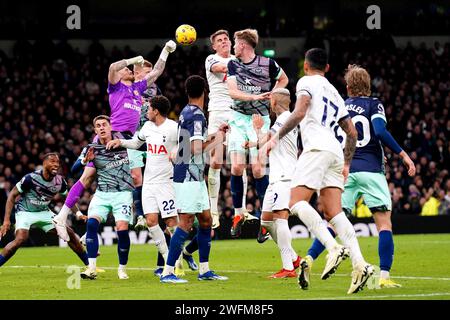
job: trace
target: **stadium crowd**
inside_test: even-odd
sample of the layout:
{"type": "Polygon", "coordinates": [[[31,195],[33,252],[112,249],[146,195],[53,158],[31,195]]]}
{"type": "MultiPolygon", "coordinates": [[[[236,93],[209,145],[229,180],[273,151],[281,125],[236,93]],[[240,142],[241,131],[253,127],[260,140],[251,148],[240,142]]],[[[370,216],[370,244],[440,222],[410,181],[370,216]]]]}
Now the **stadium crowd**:
{"type": "MultiPolygon", "coordinates": [[[[14,55],[10,57],[0,50],[0,204],[1,220],[7,193],[23,175],[36,169],[43,154],[50,151],[60,152],[63,172],[71,186],[78,177],[71,175],[70,168],[84,146],[90,142],[93,136],[92,118],[100,114],[109,114],[108,97],[106,92],[108,67],[112,62],[142,54],[134,52],[128,47],[122,49],[116,48],[108,53],[97,40],[92,43],[87,54],[82,54],[63,41],[57,44],[47,41],[38,41],[33,45],[25,41],[18,41],[14,47],[14,55]]],[[[429,215],[450,214],[450,180],[449,171],[450,143],[450,120],[448,115],[450,108],[449,44],[436,44],[433,48],[408,46],[401,49],[393,47],[376,51],[353,40],[331,39],[331,70],[328,77],[345,97],[344,71],[348,63],[357,63],[368,69],[372,77],[372,93],[383,101],[388,121],[388,127],[392,134],[411,156],[417,167],[417,175],[413,178],[408,177],[398,157],[386,151],[387,164],[386,171],[393,202],[393,214],[429,215]]],[[[204,61],[209,52],[208,48],[199,48],[195,46],[188,49],[179,47],[168,60],[164,73],[156,83],[173,104],[169,117],[175,120],[186,101],[183,85],[188,75],[195,74],[205,75],[204,61]]],[[[230,171],[229,166],[222,170],[222,189],[219,205],[222,209],[222,219],[230,219],[233,213],[229,179],[230,171]]],[[[247,209],[258,216],[261,207],[249,176],[249,188],[247,196],[247,209]]],[[[290,79],[289,88],[293,94],[299,70],[291,70],[282,65],[290,79]]],[[[86,192],[80,202],[80,209],[85,212],[96,184],[86,192]]],[[[156,47],[144,56],[150,61],[155,62],[161,49],[156,47]]],[[[59,199],[57,206],[62,206],[63,199],[59,199]]]]}

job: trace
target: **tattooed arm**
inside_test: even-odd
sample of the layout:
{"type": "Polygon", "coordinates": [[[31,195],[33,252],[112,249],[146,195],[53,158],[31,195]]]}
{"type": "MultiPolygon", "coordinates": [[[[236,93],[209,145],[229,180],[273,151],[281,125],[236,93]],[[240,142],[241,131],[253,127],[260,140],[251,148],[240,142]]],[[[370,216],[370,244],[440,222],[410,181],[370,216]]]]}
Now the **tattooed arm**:
{"type": "Polygon", "coordinates": [[[340,126],[346,134],[346,141],[344,151],[344,165],[343,174],[346,182],[349,172],[350,165],[356,148],[357,137],[358,137],[356,129],[350,117],[347,117],[339,121],[340,126]]]}
{"type": "Polygon", "coordinates": [[[111,64],[109,68],[108,76],[108,80],[111,84],[115,84],[119,82],[122,76],[119,72],[119,71],[132,64],[141,64],[145,61],[144,60],[142,56],[138,56],[133,58],[128,59],[124,59],[111,64]]]}
{"type": "Polygon", "coordinates": [[[166,64],[166,61],[159,58],[151,72],[144,78],[147,80],[147,87],[151,86],[158,78],[163,72],[166,64]]]}
{"type": "Polygon", "coordinates": [[[175,51],[176,47],[176,43],[171,40],[167,42],[162,50],[158,60],[155,65],[152,71],[146,76],[147,84],[148,87],[154,83],[163,72],[165,67],[166,61],[168,57],[169,54],[175,51]]]}

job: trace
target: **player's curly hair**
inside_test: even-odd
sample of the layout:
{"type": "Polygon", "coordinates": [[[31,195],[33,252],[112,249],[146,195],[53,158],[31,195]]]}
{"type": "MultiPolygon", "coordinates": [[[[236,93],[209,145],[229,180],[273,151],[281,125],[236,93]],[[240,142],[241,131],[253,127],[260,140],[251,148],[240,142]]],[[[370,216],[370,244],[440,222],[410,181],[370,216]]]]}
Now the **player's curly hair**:
{"type": "Polygon", "coordinates": [[[237,30],[234,34],[235,39],[243,40],[253,47],[254,48],[256,48],[259,39],[258,32],[256,29],[246,29],[238,31],[237,30]]]}
{"type": "Polygon", "coordinates": [[[367,70],[357,65],[348,65],[346,72],[344,77],[348,87],[348,92],[349,96],[370,96],[371,92],[371,81],[370,76],[367,70]]]}

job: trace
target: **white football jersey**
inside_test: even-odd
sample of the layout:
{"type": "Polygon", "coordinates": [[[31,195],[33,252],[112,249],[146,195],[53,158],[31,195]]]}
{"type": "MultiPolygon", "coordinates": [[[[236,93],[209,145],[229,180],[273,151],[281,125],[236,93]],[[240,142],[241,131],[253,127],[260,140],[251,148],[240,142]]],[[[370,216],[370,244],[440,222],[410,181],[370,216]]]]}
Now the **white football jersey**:
{"type": "Polygon", "coordinates": [[[212,66],[217,63],[224,63],[226,66],[230,60],[235,57],[232,54],[229,58],[224,58],[216,54],[210,54],[206,59],[205,63],[206,75],[209,87],[209,100],[208,111],[227,111],[231,110],[231,106],[233,105],[233,101],[230,96],[228,91],[228,87],[226,81],[227,73],[214,73],[210,70],[212,66]]]}
{"type": "Polygon", "coordinates": [[[345,102],[335,88],[325,77],[318,75],[300,77],[296,89],[297,100],[302,94],[311,97],[311,103],[301,124],[301,133],[303,148],[303,152],[311,150],[322,150],[331,152],[343,159],[343,153],[341,145],[335,136],[335,130],[337,130],[339,121],[349,116],[345,106],[345,102]]]}
{"type": "MultiPolygon", "coordinates": [[[[291,180],[294,171],[298,153],[298,147],[297,143],[298,133],[298,126],[285,135],[271,151],[269,154],[269,182],[272,183],[284,180],[291,180]]],[[[270,130],[272,133],[276,133],[285,123],[291,114],[289,111],[285,111],[277,117],[274,124],[270,130]]]]}
{"type": "Polygon", "coordinates": [[[152,184],[157,183],[172,183],[173,175],[173,165],[169,157],[171,152],[177,147],[178,132],[178,124],[174,120],[166,119],[162,124],[158,126],[152,121],[147,121],[139,132],[138,137],[141,141],[145,141],[147,146],[147,154],[146,165],[144,175],[144,183],[152,184]]]}

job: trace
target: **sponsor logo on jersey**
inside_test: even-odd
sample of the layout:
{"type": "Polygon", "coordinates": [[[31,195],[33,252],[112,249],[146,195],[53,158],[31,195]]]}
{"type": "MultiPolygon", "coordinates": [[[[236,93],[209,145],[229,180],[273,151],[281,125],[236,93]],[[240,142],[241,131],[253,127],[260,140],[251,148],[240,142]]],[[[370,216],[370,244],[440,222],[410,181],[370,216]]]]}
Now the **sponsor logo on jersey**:
{"type": "Polygon", "coordinates": [[[105,168],[108,169],[119,167],[125,164],[128,164],[129,162],[128,158],[127,158],[119,160],[110,162],[107,164],[106,164],[105,168]]]}
{"type": "Polygon", "coordinates": [[[124,103],[124,107],[125,109],[129,109],[137,111],[139,111],[140,113],[141,107],[140,105],[136,105],[126,102],[128,103],[124,103]]]}
{"type": "Polygon", "coordinates": [[[147,145],[148,149],[148,153],[153,154],[168,154],[167,150],[164,145],[150,144],[147,145]]]}

